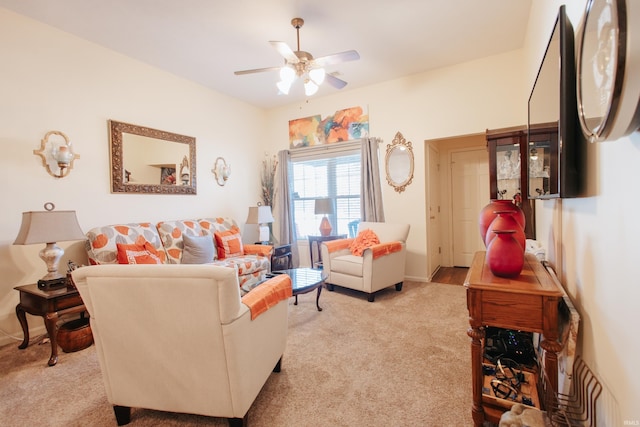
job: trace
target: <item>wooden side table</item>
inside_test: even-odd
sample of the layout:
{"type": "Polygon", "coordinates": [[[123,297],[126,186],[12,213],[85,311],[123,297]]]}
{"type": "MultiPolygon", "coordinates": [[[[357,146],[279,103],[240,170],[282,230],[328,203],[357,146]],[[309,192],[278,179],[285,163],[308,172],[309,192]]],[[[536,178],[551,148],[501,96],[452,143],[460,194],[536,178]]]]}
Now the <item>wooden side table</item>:
{"type": "Polygon", "coordinates": [[[346,233],[341,235],[321,236],[308,236],[310,255],[310,264],[311,268],[315,268],[322,269],[322,262],[320,246],[322,242],[327,241],[346,238],[347,237],[346,233]]]}
{"type": "Polygon", "coordinates": [[[469,312],[470,328],[467,333],[471,339],[472,383],[473,400],[472,415],[475,427],[481,427],[486,419],[497,424],[505,409],[492,403],[489,399],[483,399],[482,389],[483,385],[482,361],[485,336],[484,326],[488,326],[532,332],[542,333],[541,347],[545,350],[545,372],[552,390],[557,392],[558,372],[557,354],[562,348],[558,341],[559,333],[558,306],[562,301],[563,294],[539,260],[532,254],[525,254],[525,265],[519,277],[510,279],[494,276],[485,261],[486,252],[482,251],[476,253],[464,284],[467,289],[467,305],[469,312]]]}
{"type": "Polygon", "coordinates": [[[45,325],[51,344],[51,355],[48,362],[48,366],[54,366],[58,360],[58,355],[57,334],[58,328],[57,323],[60,317],[68,314],[85,313],[85,307],[77,289],[68,289],[65,287],[58,289],[44,291],[38,288],[37,284],[32,284],[15,287],[20,293],[20,301],[16,308],[16,314],[22,328],[24,337],[23,341],[18,348],[23,349],[27,348],[29,344],[29,330],[26,315],[26,313],[43,317],[45,325]]]}

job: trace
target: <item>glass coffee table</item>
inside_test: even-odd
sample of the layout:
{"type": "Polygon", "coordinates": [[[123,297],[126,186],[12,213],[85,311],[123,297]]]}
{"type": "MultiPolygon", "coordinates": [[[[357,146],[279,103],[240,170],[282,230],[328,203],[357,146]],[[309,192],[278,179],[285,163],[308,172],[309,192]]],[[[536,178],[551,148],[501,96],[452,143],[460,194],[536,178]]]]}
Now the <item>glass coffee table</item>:
{"type": "Polygon", "coordinates": [[[299,294],[309,293],[317,288],[316,304],[318,311],[322,311],[322,309],[319,305],[319,300],[324,280],[328,277],[322,270],[307,268],[295,268],[293,269],[280,270],[269,273],[273,275],[280,274],[286,274],[290,276],[292,281],[292,294],[296,297],[294,304],[297,305],[297,299],[299,294]]]}

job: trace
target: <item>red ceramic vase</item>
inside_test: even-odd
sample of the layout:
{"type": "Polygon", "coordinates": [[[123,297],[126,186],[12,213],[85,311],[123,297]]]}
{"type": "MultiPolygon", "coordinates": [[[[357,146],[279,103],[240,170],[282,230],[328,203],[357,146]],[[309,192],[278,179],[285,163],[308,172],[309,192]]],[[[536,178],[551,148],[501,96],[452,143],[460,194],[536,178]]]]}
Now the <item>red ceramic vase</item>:
{"type": "Polygon", "coordinates": [[[480,235],[486,247],[487,243],[486,241],[487,229],[496,216],[495,211],[511,210],[515,210],[515,214],[514,217],[524,231],[525,227],[525,216],[522,210],[510,200],[493,200],[480,211],[478,219],[480,235]]]}
{"type": "Polygon", "coordinates": [[[515,210],[504,210],[502,211],[495,211],[496,217],[489,226],[485,238],[485,244],[488,248],[488,244],[496,237],[494,231],[499,230],[513,230],[514,232],[513,236],[521,246],[523,251],[526,249],[526,236],[523,228],[521,228],[515,217],[515,210]]]}
{"type": "Polygon", "coordinates": [[[492,273],[496,276],[509,278],[513,278],[519,276],[522,270],[524,263],[524,251],[514,237],[514,230],[496,230],[492,232],[497,236],[489,242],[487,248],[486,261],[492,273]]]}

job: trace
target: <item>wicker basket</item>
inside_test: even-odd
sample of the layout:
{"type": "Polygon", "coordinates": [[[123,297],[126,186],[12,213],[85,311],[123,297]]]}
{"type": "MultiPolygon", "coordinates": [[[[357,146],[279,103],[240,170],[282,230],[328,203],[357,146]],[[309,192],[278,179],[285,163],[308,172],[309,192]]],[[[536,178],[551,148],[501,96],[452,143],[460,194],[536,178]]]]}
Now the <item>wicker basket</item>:
{"type": "Polygon", "coordinates": [[[59,328],[57,336],[57,342],[64,352],[70,353],[82,350],[90,346],[93,342],[93,338],[91,328],[89,322],[89,318],[81,318],[67,322],[59,328]]]}

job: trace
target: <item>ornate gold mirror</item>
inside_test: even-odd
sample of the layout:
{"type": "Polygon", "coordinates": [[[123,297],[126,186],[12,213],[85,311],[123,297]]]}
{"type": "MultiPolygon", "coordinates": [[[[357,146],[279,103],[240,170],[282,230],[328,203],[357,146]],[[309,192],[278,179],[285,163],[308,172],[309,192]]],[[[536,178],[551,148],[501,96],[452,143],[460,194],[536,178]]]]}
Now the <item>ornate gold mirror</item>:
{"type": "Polygon", "coordinates": [[[400,132],[397,132],[391,144],[387,145],[385,160],[386,177],[388,184],[392,186],[396,192],[400,193],[404,191],[407,186],[412,182],[414,167],[414,157],[412,149],[412,143],[406,140],[400,132]]]}
{"type": "Polygon", "coordinates": [[[196,152],[195,138],[131,124],[110,120],[109,124],[111,152],[111,163],[112,193],[186,194],[196,194],[196,152]]]}

